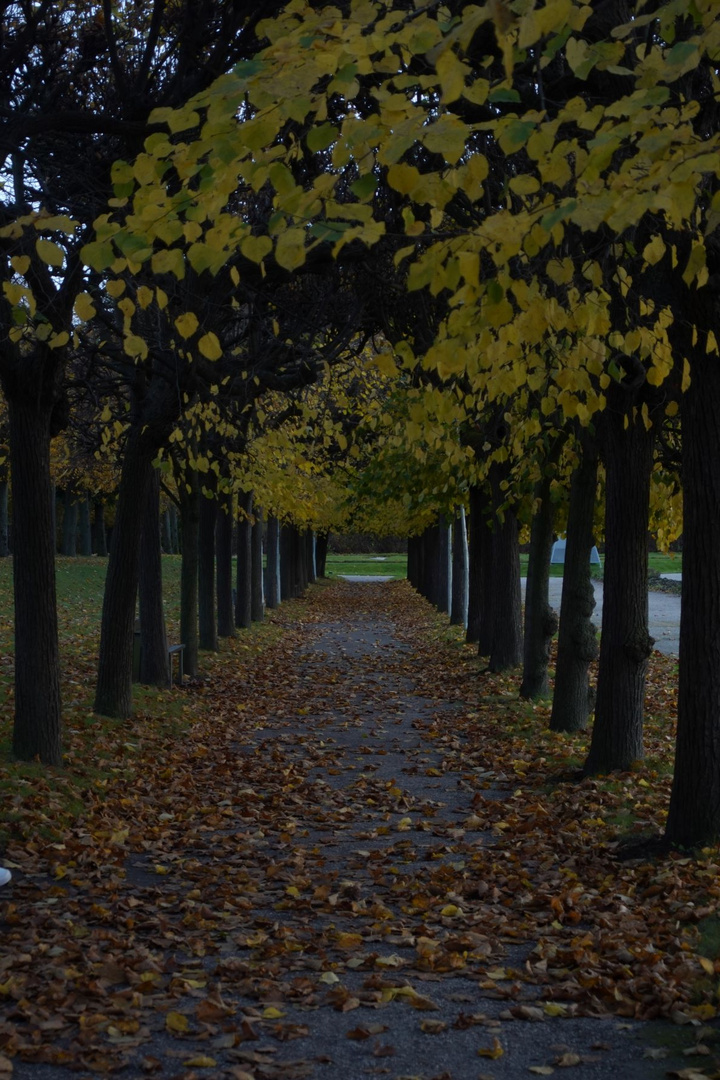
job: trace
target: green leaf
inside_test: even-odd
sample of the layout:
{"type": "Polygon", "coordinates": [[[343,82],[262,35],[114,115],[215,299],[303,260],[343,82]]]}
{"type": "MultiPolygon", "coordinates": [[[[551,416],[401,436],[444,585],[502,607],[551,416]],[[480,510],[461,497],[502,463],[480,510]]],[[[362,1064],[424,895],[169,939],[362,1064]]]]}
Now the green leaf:
{"type": "Polygon", "coordinates": [[[310,130],[306,138],[308,149],[312,152],[317,152],[325,149],[338,139],[338,132],[334,125],[326,123],[319,127],[315,127],[310,130]]]}
{"type": "Polygon", "coordinates": [[[53,267],[62,267],[65,257],[65,253],[59,246],[51,241],[41,238],[36,241],[36,250],[39,257],[44,263],[53,267]]]}
{"type": "Polygon", "coordinates": [[[377,185],[377,178],[373,173],[369,173],[354,182],[351,186],[351,191],[361,200],[371,197],[375,192],[377,185]]]}
{"type": "Polygon", "coordinates": [[[521,100],[520,94],[515,89],[497,88],[489,92],[488,97],[488,101],[492,103],[519,103],[521,100]]]}

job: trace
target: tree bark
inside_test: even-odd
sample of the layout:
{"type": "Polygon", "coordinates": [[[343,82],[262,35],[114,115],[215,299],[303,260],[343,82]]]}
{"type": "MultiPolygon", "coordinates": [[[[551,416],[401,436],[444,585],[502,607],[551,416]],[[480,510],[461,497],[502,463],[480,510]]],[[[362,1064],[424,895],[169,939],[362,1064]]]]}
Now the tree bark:
{"type": "Polygon", "coordinates": [[[92,536],[90,506],[90,499],[88,495],[84,495],[79,504],[78,539],[78,548],[80,556],[92,556],[92,536]]]}
{"type": "Polygon", "coordinates": [[[475,483],[470,490],[470,535],[467,542],[467,626],[465,632],[465,639],[468,645],[474,645],[479,642],[480,632],[480,601],[483,596],[483,556],[485,552],[484,537],[481,533],[481,529],[487,530],[484,514],[485,504],[485,491],[475,483]]]}
{"type": "Polygon", "coordinates": [[[141,638],[140,671],[140,683],[167,688],[169,680],[169,657],[163,603],[162,568],[160,533],[160,472],[154,468],[148,484],[143,521],[140,554],[138,585],[141,638]]]}
{"type": "Polygon", "coordinates": [[[235,624],[239,629],[250,629],[252,622],[252,527],[253,492],[239,492],[239,518],[237,532],[237,558],[235,624]]]}
{"type": "MultiPolygon", "coordinates": [[[[217,626],[215,604],[215,527],[217,512],[217,502],[213,493],[213,497],[200,496],[198,581],[199,648],[216,652],[218,648],[217,626]]],[[[211,472],[208,476],[208,488],[214,482],[209,478],[215,476],[211,472]]]]}
{"type": "Polygon", "coordinates": [[[591,616],[595,606],[595,597],[590,568],[590,556],[593,544],[593,526],[596,497],[598,459],[596,446],[588,439],[584,443],[579,464],[572,477],[570,490],[555,682],[550,724],[551,730],[569,732],[585,729],[594,704],[589,675],[589,666],[597,657],[598,649],[596,632],[591,616]]]}
{"type": "Polygon", "coordinates": [[[441,515],[438,525],[437,542],[438,576],[438,588],[436,604],[439,611],[446,614],[450,614],[451,596],[451,528],[444,515],[441,515]]]}
{"type": "Polygon", "coordinates": [[[94,504],[93,537],[93,550],[96,555],[106,557],[108,553],[105,520],[105,509],[103,501],[98,498],[94,504]]]}
{"type": "Polygon", "coordinates": [[[467,531],[464,507],[461,507],[454,517],[452,539],[452,593],[450,619],[451,625],[467,626],[468,598],[468,568],[469,564],[467,531]]]}
{"type": "Polygon", "coordinates": [[[316,541],[314,531],[309,529],[305,532],[306,552],[307,580],[308,584],[314,584],[317,578],[316,567],[316,541]]]}
{"type": "Polygon", "coordinates": [[[164,554],[172,554],[172,538],[170,516],[169,509],[166,508],[163,512],[162,517],[162,548],[164,554]]]}
{"type": "Polygon", "coordinates": [[[224,494],[219,497],[216,525],[217,591],[218,637],[233,637],[235,632],[235,621],[233,607],[232,582],[232,546],[234,522],[233,517],[233,495],[224,494]]]}
{"type": "Polygon", "coordinates": [[[277,516],[269,515],[267,522],[267,575],[266,606],[270,609],[278,608],[280,601],[280,525],[277,516]]]}
{"type": "Polygon", "coordinates": [[[318,534],[316,540],[316,573],[318,578],[324,579],[326,576],[326,568],[329,536],[329,532],[325,531],[318,534]]]}
{"type": "Polygon", "coordinates": [[[553,541],[554,509],[550,496],[552,478],[547,474],[537,483],[534,494],[537,508],[532,520],[526,589],[523,647],[523,677],[520,689],[520,697],[530,700],[547,697],[549,693],[548,667],[552,640],[558,626],[557,614],[551,607],[549,601],[549,583],[550,561],[553,541]]]}
{"type": "Polygon", "coordinates": [[[640,416],[633,417],[620,408],[612,409],[610,399],[603,421],[603,453],[606,471],[606,552],[604,568],[603,609],[595,719],[589,754],[584,768],[587,775],[626,769],[644,757],[643,726],[645,683],[648,660],[654,642],[648,633],[647,548],[650,478],[653,461],[654,429],[647,430],[640,416]],[[623,427],[628,415],[628,427],[623,427]]]}
{"type": "Polygon", "coordinates": [[[264,621],[264,586],[263,563],[263,517],[261,508],[256,507],[254,511],[254,522],[252,526],[251,551],[251,617],[253,622],[264,621]]]}
{"type": "Polygon", "coordinates": [[[180,627],[181,643],[185,644],[184,659],[184,673],[191,677],[196,677],[199,669],[198,662],[199,656],[198,607],[200,495],[198,477],[197,473],[189,472],[186,479],[179,485],[183,540],[181,566],[181,596],[180,627]]]}
{"type": "Polygon", "coordinates": [[[66,487],[64,494],[63,505],[64,505],[61,555],[68,557],[76,557],[77,553],[78,503],[76,492],[70,487],[66,487]]]}
{"type": "Polygon", "coordinates": [[[520,574],[519,529],[516,514],[512,508],[506,507],[500,512],[505,496],[500,486],[501,474],[497,465],[491,468],[491,486],[493,498],[494,520],[492,532],[492,579],[490,583],[492,630],[492,643],[489,655],[489,669],[493,672],[500,672],[519,665],[522,661],[522,600],[520,574]]]}
{"type": "Polygon", "coordinates": [[[0,481],[0,557],[8,557],[10,553],[9,538],[8,496],[9,482],[5,479],[0,481]]]}
{"type": "Polygon", "coordinates": [[[282,601],[293,598],[296,594],[295,581],[296,564],[295,551],[295,534],[294,527],[289,524],[284,524],[280,530],[280,596],[282,601]]]}
{"type": "Polygon", "coordinates": [[[156,453],[156,443],[141,431],[133,431],[126,447],[119,488],[105,588],[101,626],[101,637],[94,711],[107,716],[128,717],[132,709],[132,679],[133,639],[143,517],[148,488],[154,471],[152,462],[156,453]]]}
{"type": "Polygon", "coordinates": [[[45,764],[60,765],[62,761],[60,684],[55,575],[55,540],[52,525],[52,487],[50,479],[50,439],[51,407],[41,402],[11,400],[8,401],[12,471],[15,621],[15,711],[12,752],[24,761],[38,758],[45,764]]]}
{"type": "Polygon", "coordinates": [[[678,718],[675,765],[666,836],[671,843],[689,846],[715,843],[720,835],[720,473],[718,469],[718,448],[720,444],[720,367],[715,356],[703,353],[701,344],[692,356],[690,387],[683,396],[682,407],[684,527],[679,662],[678,718]]]}

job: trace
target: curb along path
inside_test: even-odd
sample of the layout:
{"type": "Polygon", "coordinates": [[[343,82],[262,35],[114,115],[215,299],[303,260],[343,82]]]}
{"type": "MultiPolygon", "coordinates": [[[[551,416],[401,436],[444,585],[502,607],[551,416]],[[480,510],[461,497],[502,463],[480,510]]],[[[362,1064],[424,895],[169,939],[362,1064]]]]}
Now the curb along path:
{"type": "Polygon", "coordinates": [[[431,636],[435,617],[405,583],[321,585],[283,617],[286,633],[235,685],[225,685],[213,717],[131,791],[111,793],[103,807],[118,848],[112,865],[80,864],[58,884],[26,881],[24,902],[33,907],[33,932],[14,928],[14,949],[26,962],[2,962],[0,1032],[20,1080],[94,1076],[123,1066],[125,1076],[272,1078],[312,1077],[351,1080],[374,1077],[468,1080],[562,1073],[580,1080],[596,1077],[651,1078],[688,1067],[688,1057],[665,1056],[664,1034],[681,1028],[652,1018],[660,1009],[685,1019],[682,986],[697,976],[677,927],[686,899],[666,868],[621,866],[579,827],[593,812],[593,785],[549,784],[531,737],[508,737],[503,727],[509,696],[502,684],[479,680],[477,662],[431,636]],[[659,873],[667,875],[649,907],[634,903],[659,873]],[[665,918],[676,897],[678,919],[665,918]]]}

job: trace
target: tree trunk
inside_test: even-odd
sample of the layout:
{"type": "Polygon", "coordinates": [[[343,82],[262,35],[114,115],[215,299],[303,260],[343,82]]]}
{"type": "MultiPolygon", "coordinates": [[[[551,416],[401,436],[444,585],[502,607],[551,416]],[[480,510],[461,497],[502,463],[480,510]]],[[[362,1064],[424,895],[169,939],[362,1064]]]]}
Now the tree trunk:
{"type": "Polygon", "coordinates": [[[181,553],[180,544],[180,540],[178,522],[178,512],[177,508],[174,504],[169,507],[171,535],[171,553],[176,555],[181,553]]]}
{"type": "Polygon", "coordinates": [[[648,553],[647,542],[650,478],[653,461],[654,429],[647,430],[640,416],[629,417],[627,430],[623,425],[627,413],[622,409],[612,410],[610,401],[604,417],[603,445],[606,474],[606,554],[604,567],[603,610],[595,719],[590,750],[585,766],[586,775],[626,769],[644,757],[643,738],[643,718],[646,670],[653,643],[648,631],[648,600],[647,587],[648,553]]]}
{"type": "Polygon", "coordinates": [[[595,606],[595,598],[590,569],[590,556],[593,544],[594,513],[596,497],[598,458],[595,445],[588,438],[582,447],[580,462],[572,477],[570,490],[555,682],[550,724],[551,730],[570,732],[584,729],[587,725],[593,704],[588,667],[597,657],[598,648],[596,631],[591,616],[595,606]]]}
{"type": "Polygon", "coordinates": [[[550,496],[552,478],[547,474],[537,483],[534,494],[536,506],[532,521],[526,586],[523,649],[523,677],[520,689],[520,697],[531,700],[549,696],[548,666],[552,640],[558,626],[557,616],[549,603],[549,583],[550,561],[553,541],[554,509],[550,496]]]}
{"type": "Polygon", "coordinates": [[[316,573],[318,578],[324,579],[326,576],[326,569],[328,546],[329,536],[329,532],[325,531],[318,534],[316,540],[316,573]]]}
{"type": "Polygon", "coordinates": [[[78,503],[77,496],[74,490],[69,487],[65,489],[64,498],[63,531],[62,536],[61,555],[69,557],[76,557],[77,553],[78,503]]]}
{"type": "Polygon", "coordinates": [[[25,403],[9,399],[8,404],[12,471],[15,622],[15,711],[12,752],[24,761],[38,758],[45,764],[60,765],[62,761],[61,734],[61,708],[55,575],[55,541],[52,525],[52,487],[50,477],[50,428],[51,408],[38,402],[25,403]]]}
{"type": "Polygon", "coordinates": [[[8,481],[5,479],[0,482],[0,557],[8,557],[10,553],[9,538],[8,497],[8,481]]]}
{"type": "Polygon", "coordinates": [[[449,614],[451,603],[451,528],[445,516],[441,515],[438,525],[437,542],[438,576],[438,589],[436,605],[441,613],[449,614]]]}
{"type": "Polygon", "coordinates": [[[223,494],[219,499],[216,523],[217,590],[218,637],[233,637],[235,632],[235,623],[233,607],[232,582],[232,546],[234,522],[233,517],[233,494],[223,494]]]}
{"type": "Polygon", "coordinates": [[[483,548],[481,530],[486,528],[483,512],[485,501],[484,494],[480,486],[474,485],[469,490],[468,591],[468,605],[466,635],[466,643],[478,643],[480,634],[482,584],[481,583],[481,572],[483,548]]]}
{"type": "Polygon", "coordinates": [[[467,533],[464,507],[460,507],[454,518],[452,540],[452,593],[450,619],[451,624],[465,627],[467,623],[468,599],[468,548],[467,533]]]}
{"type": "Polygon", "coordinates": [[[132,684],[133,640],[143,518],[148,489],[154,472],[152,463],[157,445],[141,432],[133,432],[126,447],[119,488],[105,588],[102,616],[100,649],[94,711],[107,716],[128,717],[132,708],[132,684]]]}
{"type": "Polygon", "coordinates": [[[680,666],[675,767],[666,834],[670,843],[691,846],[715,843],[720,835],[720,473],[718,469],[718,448],[720,444],[720,367],[716,356],[704,354],[703,342],[692,357],[691,382],[682,402],[684,527],[679,662],[680,666]]]}
{"type": "Polygon", "coordinates": [[[491,486],[493,498],[494,520],[492,532],[492,579],[491,586],[493,633],[490,652],[489,669],[493,672],[500,672],[519,665],[522,661],[522,598],[520,576],[519,530],[515,511],[507,506],[501,513],[500,508],[505,499],[505,495],[500,486],[502,476],[498,466],[493,466],[491,472],[491,486]]]}
{"type": "Polygon", "coordinates": [[[184,673],[195,678],[199,671],[198,660],[199,641],[198,626],[199,535],[200,509],[200,491],[197,473],[189,472],[186,480],[179,484],[183,542],[181,566],[181,594],[180,627],[181,643],[185,644],[184,659],[184,673]]]}
{"type": "Polygon", "coordinates": [[[140,671],[140,683],[167,688],[170,673],[166,630],[163,603],[162,566],[160,536],[160,472],[154,469],[149,481],[145,503],[140,554],[138,586],[141,638],[140,671]]]}
{"type": "Polygon", "coordinates": [[[308,570],[308,561],[307,532],[294,526],[296,536],[294,549],[296,561],[295,577],[296,581],[296,596],[303,596],[307,588],[309,579],[308,570]]]}
{"type": "Polygon", "coordinates": [[[78,530],[79,534],[78,545],[79,554],[82,556],[92,556],[92,534],[89,496],[85,494],[79,504],[79,515],[78,530]]]}
{"type": "Polygon", "coordinates": [[[418,560],[417,553],[417,537],[409,535],[407,543],[407,567],[406,572],[407,580],[413,588],[417,588],[417,564],[418,560]]]}
{"type": "Polygon", "coordinates": [[[106,557],[108,553],[105,520],[105,506],[101,499],[97,499],[94,504],[93,537],[93,549],[95,554],[99,556],[106,557]]]}
{"type": "Polygon", "coordinates": [[[237,532],[237,558],[235,624],[239,629],[250,629],[252,622],[252,528],[253,492],[239,492],[239,518],[237,532]]]}
{"type": "Polygon", "coordinates": [[[252,526],[251,551],[251,617],[253,622],[261,622],[264,617],[263,559],[263,520],[262,511],[258,506],[254,512],[254,522],[252,526]]]}
{"type": "MultiPolygon", "coordinates": [[[[210,498],[200,495],[198,578],[199,648],[210,651],[218,651],[217,624],[215,606],[215,527],[217,512],[217,502],[214,496],[210,498]]],[[[210,473],[208,487],[212,484],[210,473]]]]}
{"type": "Polygon", "coordinates": [[[276,609],[280,602],[280,527],[279,520],[273,515],[269,515],[267,523],[267,575],[266,606],[270,609],[276,609]]]}
{"type": "Polygon", "coordinates": [[[164,554],[172,554],[172,535],[169,509],[166,508],[163,512],[162,517],[162,550],[164,554]]]}
{"type": "Polygon", "coordinates": [[[307,580],[308,584],[314,584],[317,578],[316,567],[316,541],[314,532],[310,529],[305,532],[306,552],[307,580]]]}
{"type": "Polygon", "coordinates": [[[295,581],[296,562],[295,551],[295,534],[294,527],[289,524],[284,524],[280,530],[280,595],[282,601],[293,598],[296,594],[295,581]]]}

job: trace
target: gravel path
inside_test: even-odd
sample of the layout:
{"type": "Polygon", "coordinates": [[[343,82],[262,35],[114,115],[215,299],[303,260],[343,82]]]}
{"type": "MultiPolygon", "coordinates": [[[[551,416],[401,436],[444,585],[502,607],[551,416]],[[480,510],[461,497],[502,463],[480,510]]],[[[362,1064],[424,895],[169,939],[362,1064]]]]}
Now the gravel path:
{"type": "MultiPolygon", "coordinates": [[[[619,1018],[559,1017],[547,1008],[542,989],[512,975],[521,971],[535,943],[503,934],[503,906],[491,899],[455,932],[453,909],[462,904],[451,884],[475,845],[491,845],[502,861],[504,838],[485,830],[474,813],[476,788],[450,770],[432,736],[439,726],[451,725],[460,703],[451,685],[440,699],[418,684],[419,664],[411,633],[386,608],[387,584],[339,584],[345,617],[308,621],[296,639],[294,672],[285,667],[291,704],[267,712],[223,754],[235,754],[234,788],[226,792],[231,816],[208,816],[199,843],[190,820],[156,850],[151,841],[127,856],[108,930],[122,934],[131,902],[133,927],[162,914],[166,931],[148,933],[147,951],[158,974],[142,1020],[141,1036],[113,1037],[106,1064],[81,1056],[67,1066],[14,1060],[15,1080],[55,1080],[96,1076],[122,1062],[122,1076],[194,1079],[205,1075],[250,1080],[303,1077],[343,1080],[387,1077],[391,1080],[476,1080],[566,1073],[573,1080],[609,1077],[648,1080],[688,1066],[688,1058],[668,1056],[661,1046],[673,1025],[637,1023],[619,1018]],[[429,911],[424,937],[416,913],[443,881],[448,901],[441,915],[429,911]],[[168,1031],[168,1009],[190,1018],[187,1031],[168,1031]],[[428,959],[440,942],[442,957],[459,956],[457,967],[428,959]],[[188,918],[202,905],[205,930],[188,918]],[[198,1000],[216,1002],[199,1021],[198,1000]],[[226,918],[216,916],[224,896],[226,918]]],[[[80,928],[87,911],[82,888],[53,889],[53,920],[71,919],[80,928]]],[[[504,800],[512,783],[475,769],[485,799],[504,800]]],[[[60,1028],[56,1039],[72,1055],[79,1040],[60,1028]]],[[[208,784],[218,748],[207,739],[208,784]]],[[[53,1040],[50,1009],[47,1030],[36,1037],[53,1040]]],[[[492,887],[492,883],[477,882],[478,896],[492,887]]],[[[12,1001],[0,1016],[12,1018],[12,1001]]]]}

